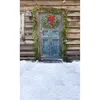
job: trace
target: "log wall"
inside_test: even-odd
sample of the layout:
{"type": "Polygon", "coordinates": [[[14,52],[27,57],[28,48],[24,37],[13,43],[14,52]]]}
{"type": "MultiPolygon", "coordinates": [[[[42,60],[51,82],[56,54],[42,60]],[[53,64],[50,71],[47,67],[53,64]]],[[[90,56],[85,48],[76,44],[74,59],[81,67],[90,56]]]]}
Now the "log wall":
{"type": "MultiPolygon", "coordinates": [[[[67,8],[68,10],[68,16],[69,26],[68,24],[69,29],[68,33],[66,35],[67,44],[66,59],[73,60],[79,60],[80,58],[80,1],[78,0],[66,0],[65,4],[64,2],[63,4],[62,0],[38,0],[38,4],[42,6],[50,6],[58,8],[67,8]]],[[[37,1],[33,0],[21,0],[20,3],[20,12],[25,14],[25,16],[24,21],[25,19],[24,26],[24,30],[25,38],[23,42],[21,39],[20,44],[20,57],[21,61],[23,59],[27,60],[28,58],[28,60],[36,58],[34,56],[34,42],[32,38],[32,21],[26,13],[26,12],[31,10],[37,3],[37,1]]]]}

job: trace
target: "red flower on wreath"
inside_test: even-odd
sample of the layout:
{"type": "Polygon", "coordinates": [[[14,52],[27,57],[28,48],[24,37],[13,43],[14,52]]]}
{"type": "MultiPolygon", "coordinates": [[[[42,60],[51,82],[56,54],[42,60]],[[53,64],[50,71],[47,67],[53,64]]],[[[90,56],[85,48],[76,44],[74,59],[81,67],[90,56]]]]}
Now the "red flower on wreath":
{"type": "Polygon", "coordinates": [[[50,16],[49,14],[48,19],[50,22],[51,28],[53,25],[53,21],[55,20],[55,16],[51,15],[50,16]]]}

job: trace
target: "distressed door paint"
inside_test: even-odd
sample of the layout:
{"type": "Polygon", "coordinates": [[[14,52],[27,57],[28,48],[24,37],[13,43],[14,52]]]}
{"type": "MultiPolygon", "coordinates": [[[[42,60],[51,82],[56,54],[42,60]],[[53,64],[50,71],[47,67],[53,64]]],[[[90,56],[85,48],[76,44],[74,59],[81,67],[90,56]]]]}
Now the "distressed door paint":
{"type": "Polygon", "coordinates": [[[40,21],[40,31],[41,35],[40,33],[41,37],[41,42],[40,40],[41,44],[40,46],[41,50],[41,59],[42,57],[45,58],[60,58],[61,56],[61,38],[60,34],[62,26],[62,25],[61,21],[62,23],[61,14],[59,14],[59,19],[60,23],[58,27],[50,29],[48,28],[43,28],[41,25],[41,23],[42,17],[46,14],[48,13],[40,13],[39,17],[40,21]]]}

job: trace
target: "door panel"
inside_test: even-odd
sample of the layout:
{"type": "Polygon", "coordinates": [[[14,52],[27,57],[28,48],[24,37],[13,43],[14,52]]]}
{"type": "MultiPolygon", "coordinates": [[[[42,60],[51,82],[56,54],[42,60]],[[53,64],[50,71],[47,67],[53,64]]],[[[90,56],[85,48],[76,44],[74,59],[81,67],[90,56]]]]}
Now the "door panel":
{"type": "Polygon", "coordinates": [[[43,39],[42,44],[42,52],[45,57],[48,57],[50,52],[49,51],[49,40],[47,39],[43,39]]]}
{"type": "Polygon", "coordinates": [[[49,36],[48,31],[49,30],[43,30],[42,34],[42,38],[47,37],[49,36]]]}
{"type": "Polygon", "coordinates": [[[50,56],[53,57],[59,57],[60,56],[59,53],[59,40],[57,39],[53,39],[52,41],[51,39],[50,46],[50,56]]]}

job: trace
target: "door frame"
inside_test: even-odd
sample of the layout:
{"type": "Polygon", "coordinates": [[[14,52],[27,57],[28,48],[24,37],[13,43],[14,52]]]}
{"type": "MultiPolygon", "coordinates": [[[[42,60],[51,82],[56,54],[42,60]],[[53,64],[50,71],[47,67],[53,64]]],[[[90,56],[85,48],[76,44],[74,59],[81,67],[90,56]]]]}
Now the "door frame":
{"type": "Polygon", "coordinates": [[[40,35],[39,28],[39,20],[38,16],[40,12],[44,12],[47,13],[45,12],[49,13],[48,12],[57,14],[61,13],[62,17],[62,22],[61,37],[61,59],[66,60],[66,55],[65,57],[67,49],[67,48],[66,44],[67,46],[67,42],[66,38],[67,40],[67,35],[66,35],[68,31],[69,27],[68,29],[68,15],[67,17],[68,12],[67,8],[62,8],[48,7],[43,7],[36,5],[37,6],[33,7],[32,11],[33,23],[32,36],[34,40],[33,41],[35,40],[34,45],[35,46],[34,51],[34,58],[35,56],[38,61],[40,58],[40,52],[41,54],[40,49],[40,37],[39,33],[40,35]]]}
{"type": "MultiPolygon", "coordinates": [[[[41,57],[42,55],[42,42],[41,44],[42,38],[42,33],[40,27],[40,14],[43,13],[50,13],[48,12],[42,11],[38,11],[37,13],[38,27],[38,34],[39,44],[37,45],[39,45],[40,59],[42,59],[41,57]]],[[[54,57],[56,58],[46,57],[48,58],[44,57],[46,58],[43,57],[43,59],[57,59],[61,59],[61,50],[62,46],[61,39],[61,35],[59,31],[59,37],[60,39],[59,40],[60,44],[59,42],[60,46],[59,48],[60,52],[60,57],[59,58],[57,57],[58,58],[54,57]]],[[[63,28],[62,20],[61,20],[61,24],[63,28]]],[[[62,19],[62,13],[61,15],[61,19],[62,19]]],[[[61,30],[62,32],[62,27],[61,30]]],[[[52,14],[52,13],[51,12],[51,14],[52,14]]],[[[60,13],[59,12],[59,14],[60,14],[60,13]]]]}

